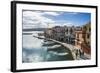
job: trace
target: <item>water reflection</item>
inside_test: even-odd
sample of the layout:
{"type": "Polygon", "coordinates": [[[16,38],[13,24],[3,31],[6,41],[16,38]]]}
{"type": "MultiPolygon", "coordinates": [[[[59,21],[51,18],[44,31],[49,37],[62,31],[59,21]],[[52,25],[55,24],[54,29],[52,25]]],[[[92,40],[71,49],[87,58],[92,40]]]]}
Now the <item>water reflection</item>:
{"type": "Polygon", "coordinates": [[[42,39],[40,39],[33,37],[33,35],[38,36],[37,33],[41,32],[43,31],[33,31],[29,32],[23,32],[26,34],[23,34],[23,44],[22,55],[22,59],[23,63],[27,63],[38,62],[53,61],[60,61],[69,60],[73,60],[71,53],[69,50],[70,49],[67,49],[64,47],[58,44],[51,41],[47,41],[42,39]],[[29,33],[34,33],[32,34],[29,33]]]}

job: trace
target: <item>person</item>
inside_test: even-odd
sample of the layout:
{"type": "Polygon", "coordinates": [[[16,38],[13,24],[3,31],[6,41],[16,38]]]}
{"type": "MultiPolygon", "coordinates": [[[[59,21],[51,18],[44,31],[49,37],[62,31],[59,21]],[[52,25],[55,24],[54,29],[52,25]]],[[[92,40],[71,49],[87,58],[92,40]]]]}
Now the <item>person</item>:
{"type": "Polygon", "coordinates": [[[78,49],[76,49],[76,54],[75,52],[76,56],[76,60],[77,59],[78,53],[78,49]]]}
{"type": "Polygon", "coordinates": [[[79,50],[80,58],[82,54],[80,48],[79,50]]]}

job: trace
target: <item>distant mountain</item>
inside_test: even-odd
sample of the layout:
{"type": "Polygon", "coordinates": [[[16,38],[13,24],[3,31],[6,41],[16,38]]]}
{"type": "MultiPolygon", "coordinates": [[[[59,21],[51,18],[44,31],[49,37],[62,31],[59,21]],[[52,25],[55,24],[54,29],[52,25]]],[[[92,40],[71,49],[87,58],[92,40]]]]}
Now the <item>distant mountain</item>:
{"type": "Polygon", "coordinates": [[[34,33],[21,33],[24,35],[32,35],[34,33]]]}
{"type": "Polygon", "coordinates": [[[21,31],[43,31],[47,28],[32,28],[30,29],[24,29],[21,31]]]}

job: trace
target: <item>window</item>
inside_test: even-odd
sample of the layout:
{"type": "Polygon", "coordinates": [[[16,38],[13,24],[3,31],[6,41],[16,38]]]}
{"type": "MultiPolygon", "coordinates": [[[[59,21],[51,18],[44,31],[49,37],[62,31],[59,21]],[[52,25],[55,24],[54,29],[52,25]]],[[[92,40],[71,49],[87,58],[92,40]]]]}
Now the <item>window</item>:
{"type": "Polygon", "coordinates": [[[79,38],[79,34],[77,34],[77,38],[79,38]]]}
{"type": "Polygon", "coordinates": [[[90,36],[91,35],[87,34],[87,38],[90,38],[90,36]]]}
{"type": "Polygon", "coordinates": [[[89,31],[90,33],[91,29],[89,26],[89,31]]]}

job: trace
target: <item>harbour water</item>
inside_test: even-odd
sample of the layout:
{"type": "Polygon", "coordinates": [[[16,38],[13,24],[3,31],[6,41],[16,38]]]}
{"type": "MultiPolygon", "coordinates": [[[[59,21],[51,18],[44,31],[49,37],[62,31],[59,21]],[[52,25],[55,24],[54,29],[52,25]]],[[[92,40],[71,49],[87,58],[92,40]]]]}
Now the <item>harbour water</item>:
{"type": "Polygon", "coordinates": [[[69,49],[64,47],[59,44],[55,43],[51,41],[46,41],[48,40],[41,39],[34,37],[33,36],[33,35],[38,36],[38,33],[42,33],[44,31],[24,31],[23,34],[23,41],[22,56],[22,62],[25,63],[31,63],[40,62],[55,61],[63,61],[67,60],[65,61],[69,60],[73,60],[72,54],[71,53],[69,49]]]}

